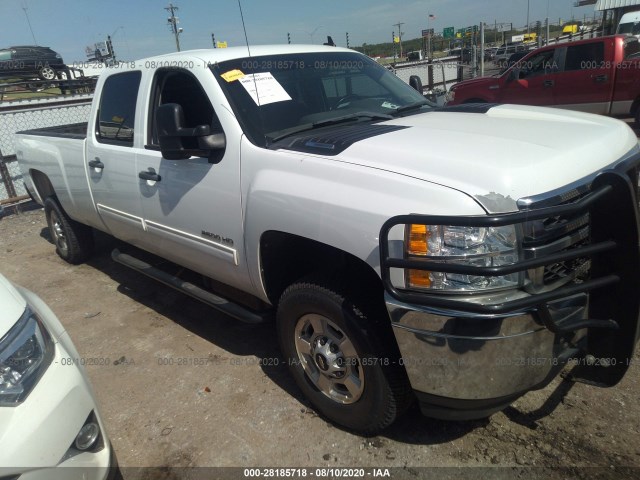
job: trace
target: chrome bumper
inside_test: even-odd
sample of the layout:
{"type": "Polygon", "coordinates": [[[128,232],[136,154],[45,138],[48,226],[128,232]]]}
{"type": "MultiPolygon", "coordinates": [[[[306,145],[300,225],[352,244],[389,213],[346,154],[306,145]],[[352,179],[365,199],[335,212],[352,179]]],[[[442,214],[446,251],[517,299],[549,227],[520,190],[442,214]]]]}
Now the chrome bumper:
{"type": "Polygon", "coordinates": [[[526,311],[500,315],[483,315],[464,312],[444,311],[428,307],[403,304],[385,293],[385,300],[404,365],[414,391],[443,400],[440,404],[445,405],[447,400],[453,400],[452,404],[473,406],[475,401],[488,406],[495,400],[496,407],[503,407],[525,392],[542,386],[555,376],[570,357],[579,353],[577,345],[586,334],[585,329],[571,334],[558,335],[551,332],[538,320],[534,312],[526,311]]]}

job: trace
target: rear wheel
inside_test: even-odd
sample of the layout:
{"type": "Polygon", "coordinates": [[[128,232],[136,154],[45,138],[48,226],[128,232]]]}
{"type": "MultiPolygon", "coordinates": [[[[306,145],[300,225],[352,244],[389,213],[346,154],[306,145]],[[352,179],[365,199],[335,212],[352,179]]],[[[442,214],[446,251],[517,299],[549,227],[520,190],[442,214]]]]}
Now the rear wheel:
{"type": "Polygon", "coordinates": [[[296,382],[316,410],[332,421],[352,430],[367,434],[372,434],[390,425],[406,408],[412,399],[412,394],[404,368],[400,366],[398,350],[389,345],[395,345],[390,327],[383,317],[366,309],[367,302],[363,302],[356,296],[348,296],[328,282],[311,280],[294,284],[284,292],[279,303],[277,319],[279,338],[283,353],[296,382]]]}
{"type": "Polygon", "coordinates": [[[56,72],[52,67],[48,66],[45,66],[40,69],[38,73],[40,78],[43,80],[55,80],[56,78],[56,72]]]}
{"type": "Polygon", "coordinates": [[[57,254],[63,259],[69,263],[74,264],[79,264],[88,259],[93,250],[93,233],[91,228],[85,225],[75,221],[70,218],[54,197],[48,197],[44,203],[45,213],[51,238],[55,244],[57,254]]]}

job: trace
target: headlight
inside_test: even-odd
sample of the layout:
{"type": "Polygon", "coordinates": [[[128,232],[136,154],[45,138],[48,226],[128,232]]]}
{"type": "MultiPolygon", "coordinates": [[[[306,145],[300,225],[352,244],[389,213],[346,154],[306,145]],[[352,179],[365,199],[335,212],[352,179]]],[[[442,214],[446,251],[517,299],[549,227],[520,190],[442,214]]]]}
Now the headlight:
{"type": "MultiPolygon", "coordinates": [[[[518,239],[515,226],[487,227],[479,227],[408,224],[405,235],[405,253],[408,258],[415,257],[424,258],[434,262],[465,265],[471,267],[492,267],[512,264],[518,261],[518,239]]],[[[432,290],[444,293],[455,293],[474,292],[517,287],[522,285],[523,273],[517,273],[501,276],[483,276],[470,274],[450,273],[407,269],[404,274],[407,288],[432,290]]]]}
{"type": "Polygon", "coordinates": [[[0,341],[0,406],[15,406],[25,400],[51,362],[54,354],[54,343],[40,320],[27,308],[18,322],[0,341]]]}
{"type": "Polygon", "coordinates": [[[452,87],[447,93],[445,96],[445,102],[449,102],[454,101],[455,97],[455,89],[452,87]]]}

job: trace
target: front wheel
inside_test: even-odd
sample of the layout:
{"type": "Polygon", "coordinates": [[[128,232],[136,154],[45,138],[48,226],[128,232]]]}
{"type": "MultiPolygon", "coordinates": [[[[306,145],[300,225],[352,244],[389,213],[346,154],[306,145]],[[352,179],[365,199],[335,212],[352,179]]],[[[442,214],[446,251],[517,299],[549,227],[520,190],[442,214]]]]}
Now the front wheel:
{"type": "Polygon", "coordinates": [[[91,228],[85,225],[75,221],[70,218],[54,197],[48,197],[44,203],[44,208],[50,235],[56,247],[57,254],[64,260],[72,264],[79,264],[85,261],[91,255],[93,248],[93,233],[91,228]]]}
{"type": "Polygon", "coordinates": [[[283,353],[296,382],[316,410],[332,421],[354,431],[371,434],[389,426],[408,405],[412,397],[406,373],[400,365],[397,348],[389,347],[395,343],[389,325],[384,323],[384,317],[368,311],[363,304],[341,293],[341,289],[332,287],[326,283],[315,281],[295,283],[284,292],[279,303],[277,319],[279,338],[283,353]]]}

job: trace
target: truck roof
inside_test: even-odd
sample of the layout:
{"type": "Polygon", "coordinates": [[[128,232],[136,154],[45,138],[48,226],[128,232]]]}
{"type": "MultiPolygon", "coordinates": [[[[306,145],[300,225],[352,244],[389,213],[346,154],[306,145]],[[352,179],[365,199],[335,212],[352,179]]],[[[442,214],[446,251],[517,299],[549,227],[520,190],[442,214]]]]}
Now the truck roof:
{"type": "Polygon", "coordinates": [[[219,62],[223,61],[249,57],[256,57],[270,55],[304,53],[341,52],[354,52],[354,50],[339,47],[312,45],[262,45],[250,46],[249,50],[246,46],[222,48],[201,49],[170,53],[149,58],[142,60],[183,60],[197,58],[207,61],[214,62],[219,62]]]}

